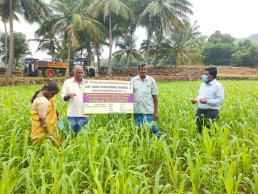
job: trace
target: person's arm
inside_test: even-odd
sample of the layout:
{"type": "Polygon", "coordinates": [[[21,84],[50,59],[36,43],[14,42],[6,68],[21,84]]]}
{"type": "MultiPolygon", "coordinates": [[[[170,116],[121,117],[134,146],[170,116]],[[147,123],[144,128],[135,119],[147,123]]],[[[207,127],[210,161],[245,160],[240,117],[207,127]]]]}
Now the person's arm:
{"type": "Polygon", "coordinates": [[[72,94],[68,94],[63,97],[63,100],[66,101],[67,101],[77,95],[73,93],[72,94]]]}
{"type": "Polygon", "coordinates": [[[39,118],[40,123],[42,127],[47,134],[50,134],[50,130],[47,125],[46,120],[46,118],[39,118]]]}
{"type": "Polygon", "coordinates": [[[158,120],[158,100],[157,96],[158,90],[157,85],[154,79],[152,83],[152,88],[151,92],[153,100],[154,106],[154,119],[155,121],[158,120]]]}
{"type": "Polygon", "coordinates": [[[67,82],[65,81],[61,91],[61,96],[62,100],[67,101],[71,98],[75,96],[77,95],[73,93],[69,94],[68,93],[68,89],[67,82]]]}
{"type": "Polygon", "coordinates": [[[200,96],[201,98],[201,92],[203,89],[202,90],[203,85],[202,83],[199,89],[197,97],[196,97],[192,99],[191,100],[192,104],[197,104],[198,102],[199,99],[201,104],[202,102],[200,96]]]}
{"type": "Polygon", "coordinates": [[[65,81],[62,88],[61,92],[61,96],[62,100],[66,101],[69,100],[65,97],[68,95],[68,91],[67,82],[65,81]]]}
{"type": "Polygon", "coordinates": [[[47,125],[46,120],[46,118],[48,110],[49,104],[50,102],[47,100],[39,100],[37,103],[37,111],[39,116],[39,120],[40,124],[44,130],[47,134],[50,134],[50,130],[47,125]]]}
{"type": "Polygon", "coordinates": [[[157,119],[158,121],[158,100],[157,95],[152,95],[153,100],[154,104],[154,116],[153,114],[155,122],[157,119]]]}

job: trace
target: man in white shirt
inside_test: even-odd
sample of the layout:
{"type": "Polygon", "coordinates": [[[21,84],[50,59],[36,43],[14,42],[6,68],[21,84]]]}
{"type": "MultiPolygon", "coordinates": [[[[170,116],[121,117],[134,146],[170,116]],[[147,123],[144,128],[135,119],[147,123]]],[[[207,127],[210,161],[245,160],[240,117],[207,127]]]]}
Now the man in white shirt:
{"type": "Polygon", "coordinates": [[[82,67],[78,65],[77,64],[74,68],[74,76],[71,78],[65,81],[61,92],[61,96],[63,100],[68,102],[67,118],[69,123],[70,129],[72,128],[75,133],[78,133],[82,127],[84,127],[88,122],[88,116],[84,114],[83,113],[83,85],[85,80],[83,78],[84,72],[82,67]]]}
{"type": "Polygon", "coordinates": [[[134,103],[134,118],[139,127],[141,127],[146,123],[151,125],[151,132],[157,135],[158,138],[160,138],[160,133],[157,124],[155,124],[155,122],[158,118],[158,100],[157,95],[158,91],[157,89],[157,85],[154,79],[154,78],[151,77],[147,75],[147,64],[142,64],[138,66],[138,70],[139,74],[131,79],[133,83],[134,103]]]}
{"type": "Polygon", "coordinates": [[[196,98],[192,99],[192,104],[197,104],[198,108],[196,114],[196,124],[198,130],[201,134],[203,126],[210,128],[210,122],[216,120],[219,116],[219,112],[220,104],[221,106],[224,102],[224,89],[222,85],[216,80],[217,72],[217,68],[213,66],[205,68],[204,74],[202,76],[202,80],[205,82],[201,84],[198,95],[196,98]]]}

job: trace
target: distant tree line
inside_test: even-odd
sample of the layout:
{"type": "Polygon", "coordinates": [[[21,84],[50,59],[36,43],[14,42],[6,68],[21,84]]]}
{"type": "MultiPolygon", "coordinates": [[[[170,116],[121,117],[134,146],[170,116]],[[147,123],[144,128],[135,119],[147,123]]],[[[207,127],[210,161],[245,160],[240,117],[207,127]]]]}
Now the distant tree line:
{"type": "MultiPolygon", "coordinates": [[[[16,33],[15,31],[14,36],[14,67],[17,67],[23,63],[23,60],[26,55],[30,55],[31,53],[29,49],[29,43],[27,39],[25,34],[18,32],[16,33]]],[[[2,63],[6,63],[6,62],[8,58],[9,48],[8,44],[5,43],[9,41],[9,36],[6,37],[5,34],[0,32],[0,59],[2,63]],[[5,40],[7,37],[7,41],[5,40]]]]}
{"type": "Polygon", "coordinates": [[[202,53],[203,59],[205,64],[223,65],[228,66],[226,65],[239,66],[258,67],[258,44],[254,44],[249,40],[237,40],[230,35],[228,34],[222,34],[218,31],[215,32],[215,33],[210,36],[203,46],[202,53]]]}
{"type": "Polygon", "coordinates": [[[237,41],[229,35],[224,35],[217,31],[207,39],[201,35],[197,22],[190,24],[190,17],[193,13],[191,3],[186,0],[72,0],[52,0],[48,5],[42,0],[2,0],[0,3],[0,17],[5,27],[4,38],[1,44],[8,48],[8,55],[3,51],[1,54],[7,66],[6,77],[11,76],[14,62],[20,58],[14,48],[15,42],[13,20],[19,20],[19,14],[27,21],[31,23],[36,22],[39,24],[34,40],[39,43],[38,50],[44,50],[55,60],[69,61],[77,57],[86,58],[91,65],[95,60],[98,67],[102,65],[108,66],[108,75],[112,76],[112,66],[121,67],[125,68],[132,67],[141,62],[146,62],[153,66],[168,65],[173,65],[177,67],[181,65],[207,64],[222,65],[257,66],[257,46],[248,41],[237,41]],[[145,35],[146,39],[141,44],[140,48],[136,47],[136,37],[135,32],[138,26],[145,29],[146,33],[145,35]],[[103,50],[103,46],[108,46],[109,50],[109,55],[108,60],[103,60],[101,54],[103,50]],[[5,29],[8,23],[10,32],[5,29]],[[113,46],[116,46],[118,50],[113,51],[113,46]]]}
{"type": "MultiPolygon", "coordinates": [[[[152,38],[149,54],[149,64],[155,66],[161,66],[168,65],[175,66],[176,62],[179,61],[177,65],[191,65],[199,63],[229,66],[236,66],[257,67],[258,61],[258,45],[253,43],[249,40],[237,40],[228,34],[221,34],[218,30],[208,38],[202,37],[198,30],[198,26],[195,24],[191,26],[187,23],[191,32],[191,38],[181,37],[186,36],[186,32],[181,34],[174,34],[175,43],[169,42],[169,39],[162,39],[159,34],[155,34],[153,40],[152,38]],[[186,55],[187,53],[190,59],[188,61],[186,55]],[[195,56],[197,60],[193,60],[195,56]],[[177,46],[172,47],[173,44],[177,46]]],[[[142,53],[146,50],[146,41],[143,41],[139,49],[136,49],[136,38],[133,36],[132,57],[129,63],[130,49],[130,37],[127,36],[123,39],[121,38],[116,41],[115,45],[117,49],[113,54],[112,65],[115,67],[123,68],[136,67],[143,59],[142,53]]],[[[19,63],[22,63],[25,56],[31,54],[29,50],[29,43],[26,37],[23,33],[14,33],[14,61],[16,62],[13,64],[17,67],[19,63]]],[[[6,62],[6,53],[8,58],[8,54],[9,46],[6,47],[6,38],[5,34],[0,32],[0,60],[4,63],[6,62]]],[[[107,66],[107,59],[102,59],[101,66],[107,66]]],[[[38,49],[46,50],[43,43],[38,49]]],[[[52,57],[57,59],[55,60],[60,60],[59,56],[52,57]]]]}

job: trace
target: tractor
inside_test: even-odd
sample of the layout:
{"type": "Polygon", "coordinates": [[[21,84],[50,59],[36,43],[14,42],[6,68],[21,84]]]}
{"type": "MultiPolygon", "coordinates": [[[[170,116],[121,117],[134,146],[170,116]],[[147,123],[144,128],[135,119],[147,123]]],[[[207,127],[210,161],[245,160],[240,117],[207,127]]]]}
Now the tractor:
{"type": "MultiPolygon", "coordinates": [[[[24,71],[24,75],[27,76],[38,76],[41,74],[45,77],[53,77],[59,75],[65,75],[66,69],[68,67],[68,63],[67,62],[53,61],[47,61],[35,59],[31,57],[32,58],[26,58],[25,60],[24,71]]],[[[89,66],[86,59],[85,59],[77,58],[79,59],[75,59],[71,60],[70,65],[70,70],[72,70],[73,66],[78,64],[79,65],[83,66],[84,72],[85,70],[85,75],[90,76],[96,76],[97,72],[97,68],[89,66]]]]}

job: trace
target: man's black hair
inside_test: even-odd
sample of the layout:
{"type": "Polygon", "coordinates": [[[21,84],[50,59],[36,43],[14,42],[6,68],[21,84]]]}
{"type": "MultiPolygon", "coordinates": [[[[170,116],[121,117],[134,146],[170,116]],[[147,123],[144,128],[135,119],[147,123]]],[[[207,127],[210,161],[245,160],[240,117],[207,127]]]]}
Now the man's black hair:
{"type": "Polygon", "coordinates": [[[147,63],[143,63],[138,65],[138,69],[140,69],[142,67],[146,67],[147,65],[147,63]]]}
{"type": "Polygon", "coordinates": [[[211,66],[204,69],[208,71],[210,75],[213,75],[214,79],[217,77],[217,68],[215,66],[211,66]]]}

